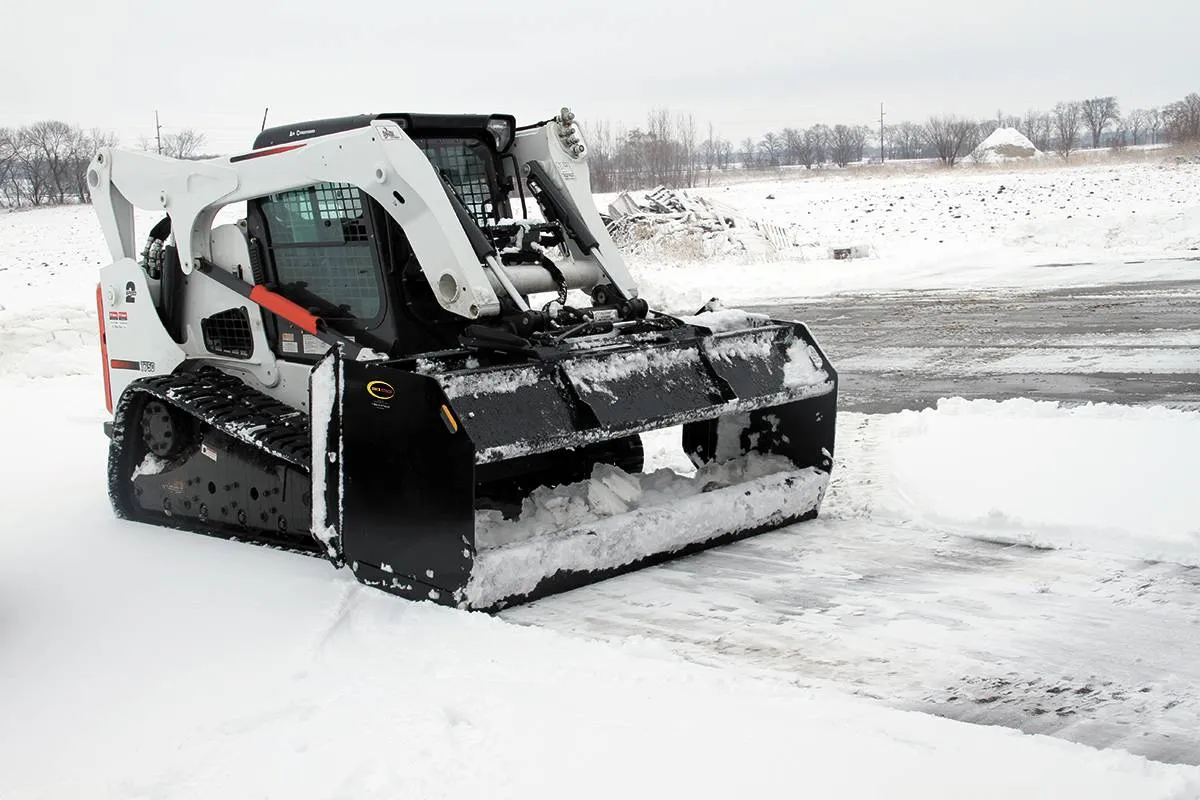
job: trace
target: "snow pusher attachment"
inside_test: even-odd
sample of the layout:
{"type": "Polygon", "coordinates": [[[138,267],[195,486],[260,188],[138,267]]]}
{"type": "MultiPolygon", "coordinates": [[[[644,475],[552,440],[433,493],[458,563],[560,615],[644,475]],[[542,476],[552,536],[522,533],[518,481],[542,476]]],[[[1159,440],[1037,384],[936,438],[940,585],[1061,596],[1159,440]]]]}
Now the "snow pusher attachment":
{"type": "Polygon", "coordinates": [[[588,349],[540,352],[505,364],[477,367],[464,352],[402,361],[355,361],[331,351],[312,373],[313,494],[324,486],[323,502],[314,503],[314,530],[336,562],[346,562],[362,582],[399,595],[474,609],[495,610],[816,516],[831,471],[836,409],[836,374],[804,326],[728,311],[701,314],[657,336],[588,349]],[[644,474],[641,433],[679,426],[683,451],[698,468],[691,476],[664,469],[644,474]],[[751,327],[725,330],[731,317],[751,327]]]}

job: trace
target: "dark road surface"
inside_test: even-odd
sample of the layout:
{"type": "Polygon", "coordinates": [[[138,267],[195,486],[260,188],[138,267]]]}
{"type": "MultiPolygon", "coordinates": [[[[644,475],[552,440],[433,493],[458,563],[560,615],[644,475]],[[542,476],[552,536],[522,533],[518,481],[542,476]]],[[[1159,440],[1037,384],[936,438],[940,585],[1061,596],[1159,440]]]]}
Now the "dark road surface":
{"type": "Polygon", "coordinates": [[[752,310],[807,323],[840,375],[839,406],[847,410],[874,413],[929,407],[941,397],[1005,399],[1016,397],[1073,402],[1104,402],[1200,409],[1200,280],[1183,281],[1125,284],[1016,293],[1011,291],[945,292],[904,292],[884,294],[841,295],[801,303],[748,307],[752,310]],[[1057,369],[1053,363],[1040,371],[988,370],[985,365],[1000,354],[1035,355],[1046,361],[1070,362],[1077,350],[1121,355],[1121,369],[1057,369]],[[1152,356],[1167,362],[1152,368],[1152,356]],[[1139,363],[1147,348],[1154,350],[1139,363]]]}

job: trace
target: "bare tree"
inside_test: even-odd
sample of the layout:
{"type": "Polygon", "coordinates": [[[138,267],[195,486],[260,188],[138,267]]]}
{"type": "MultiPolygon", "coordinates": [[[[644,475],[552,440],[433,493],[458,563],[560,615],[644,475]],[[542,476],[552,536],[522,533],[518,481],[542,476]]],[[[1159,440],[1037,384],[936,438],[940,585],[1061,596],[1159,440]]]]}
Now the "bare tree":
{"type": "Polygon", "coordinates": [[[1148,120],[1146,111],[1142,109],[1135,109],[1128,114],[1121,124],[1121,127],[1128,131],[1131,145],[1136,146],[1142,143],[1140,140],[1147,127],[1148,120]]]}
{"type": "Polygon", "coordinates": [[[188,159],[196,156],[205,143],[206,139],[205,135],[190,128],[186,128],[175,134],[169,134],[162,137],[162,154],[169,157],[180,159],[188,159]]]}
{"type": "Polygon", "coordinates": [[[1019,129],[1030,141],[1035,147],[1042,151],[1049,151],[1050,145],[1052,124],[1050,115],[1036,110],[1030,110],[1025,116],[1019,129]]]}
{"type": "Polygon", "coordinates": [[[724,138],[717,138],[714,148],[717,156],[717,163],[719,168],[723,171],[729,169],[733,156],[733,146],[731,142],[724,138]]]}
{"type": "Polygon", "coordinates": [[[849,126],[838,124],[832,129],[829,140],[829,152],[831,160],[839,167],[845,167],[852,161],[857,160],[861,161],[867,136],[865,127],[859,126],[849,126]]]}
{"type": "Polygon", "coordinates": [[[14,205],[20,203],[19,185],[17,179],[18,174],[17,149],[18,135],[16,131],[5,128],[0,128],[0,193],[6,202],[14,205]]]}
{"type": "Polygon", "coordinates": [[[76,144],[75,140],[79,133],[77,129],[60,120],[45,120],[26,127],[21,132],[21,147],[27,151],[26,160],[29,171],[40,173],[37,177],[39,185],[44,188],[45,198],[61,204],[65,201],[66,194],[73,186],[68,171],[68,158],[76,144]]]}
{"type": "Polygon", "coordinates": [[[800,135],[800,139],[796,151],[796,162],[802,165],[807,169],[811,169],[815,164],[819,163],[822,148],[820,142],[820,132],[815,128],[804,130],[800,135]]]}
{"type": "Polygon", "coordinates": [[[695,187],[697,166],[696,127],[694,116],[690,114],[680,114],[676,121],[678,147],[676,149],[676,171],[680,174],[676,184],[688,188],[695,187]]]}
{"type": "Polygon", "coordinates": [[[930,117],[924,128],[924,138],[945,166],[952,167],[963,152],[965,146],[978,127],[975,122],[954,116],[930,117]]]}
{"type": "Polygon", "coordinates": [[[921,156],[924,146],[923,134],[920,126],[908,121],[905,121],[891,127],[888,133],[888,139],[891,145],[890,158],[895,159],[915,159],[921,156]]]}
{"type": "Polygon", "coordinates": [[[1163,125],[1163,115],[1161,109],[1153,108],[1146,111],[1146,125],[1147,131],[1150,135],[1150,144],[1158,144],[1163,125]]]}
{"type": "Polygon", "coordinates": [[[1191,93],[1182,100],[1170,104],[1163,109],[1163,126],[1168,139],[1177,143],[1184,143],[1200,141],[1200,93],[1191,93]]]}
{"type": "Polygon", "coordinates": [[[806,136],[810,137],[811,142],[814,148],[814,164],[821,165],[825,163],[829,158],[829,149],[831,145],[832,137],[832,131],[827,125],[821,124],[815,125],[806,132],[806,136]]]}
{"type": "Polygon", "coordinates": [[[742,165],[743,169],[749,169],[754,167],[756,163],[756,157],[757,147],[752,137],[748,137],[742,141],[741,150],[742,165]]]}
{"type": "Polygon", "coordinates": [[[1118,120],[1120,115],[1118,102],[1113,96],[1087,99],[1080,104],[1084,121],[1091,132],[1093,148],[1099,148],[1104,130],[1112,123],[1118,120]]]}
{"type": "Polygon", "coordinates": [[[717,150],[713,124],[709,121],[708,126],[708,133],[707,137],[701,146],[701,153],[702,161],[706,174],[706,181],[707,185],[711,185],[711,179],[712,171],[717,165],[719,160],[717,150]]]}
{"type": "Polygon", "coordinates": [[[781,135],[783,148],[783,160],[786,165],[795,165],[801,163],[801,151],[803,147],[803,131],[791,127],[783,128],[781,135]]]}
{"type": "Polygon", "coordinates": [[[762,155],[763,166],[774,167],[780,166],[780,157],[783,151],[783,138],[772,132],[768,132],[763,137],[759,145],[759,148],[762,155]]]}
{"type": "Polygon", "coordinates": [[[616,167],[611,128],[607,119],[580,123],[588,150],[588,160],[590,176],[593,188],[598,192],[608,192],[616,190],[616,167]]]}
{"type": "Polygon", "coordinates": [[[1056,139],[1055,148],[1057,153],[1065,160],[1069,159],[1070,154],[1075,148],[1079,130],[1082,123],[1082,105],[1078,102],[1060,102],[1055,107],[1052,115],[1056,139]]]}

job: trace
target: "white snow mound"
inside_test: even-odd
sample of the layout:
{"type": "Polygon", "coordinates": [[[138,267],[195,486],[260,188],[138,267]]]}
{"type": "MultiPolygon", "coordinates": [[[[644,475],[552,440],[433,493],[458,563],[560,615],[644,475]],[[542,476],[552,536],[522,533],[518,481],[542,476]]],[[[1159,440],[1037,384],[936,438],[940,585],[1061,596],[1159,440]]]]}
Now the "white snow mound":
{"type": "Polygon", "coordinates": [[[997,129],[984,140],[972,153],[972,159],[982,163],[1002,163],[1007,161],[1020,160],[1038,157],[1042,154],[1030,140],[1019,131],[1013,128],[1002,127],[997,129]]]}

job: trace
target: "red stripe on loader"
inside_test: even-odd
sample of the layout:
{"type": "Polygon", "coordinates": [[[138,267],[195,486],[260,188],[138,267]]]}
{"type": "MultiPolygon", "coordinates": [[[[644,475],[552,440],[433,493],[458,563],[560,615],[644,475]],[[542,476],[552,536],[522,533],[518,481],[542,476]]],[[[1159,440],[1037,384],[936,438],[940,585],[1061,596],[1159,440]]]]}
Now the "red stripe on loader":
{"type": "Polygon", "coordinates": [[[277,315],[296,325],[306,332],[314,335],[318,333],[318,319],[302,307],[288,299],[267,289],[261,285],[255,285],[249,295],[249,299],[277,315]]]}
{"type": "Polygon", "coordinates": [[[102,370],[104,391],[107,410],[111,415],[113,408],[109,361],[108,354],[102,292],[101,286],[98,282],[96,289],[96,299],[99,328],[99,337],[102,360],[102,370]]]}
{"type": "Polygon", "coordinates": [[[250,159],[279,154],[295,150],[306,146],[302,143],[298,144],[286,145],[278,146],[231,157],[229,162],[234,163],[250,159]]]}

